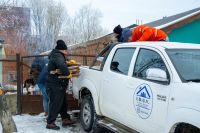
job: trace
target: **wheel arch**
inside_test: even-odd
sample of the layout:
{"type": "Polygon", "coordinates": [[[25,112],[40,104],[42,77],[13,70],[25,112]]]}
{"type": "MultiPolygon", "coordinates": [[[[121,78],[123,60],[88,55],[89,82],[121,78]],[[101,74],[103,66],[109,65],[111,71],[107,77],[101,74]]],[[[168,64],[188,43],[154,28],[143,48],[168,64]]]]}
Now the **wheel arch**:
{"type": "Polygon", "coordinates": [[[199,133],[200,131],[200,129],[197,127],[191,124],[183,122],[179,122],[179,123],[174,124],[171,128],[169,132],[170,133],[180,133],[178,132],[177,132],[177,128],[179,131],[179,128],[187,127],[191,126],[190,127],[194,128],[199,129],[199,133]]]}
{"type": "Polygon", "coordinates": [[[84,83],[81,88],[79,92],[79,97],[80,101],[81,101],[83,97],[87,95],[91,95],[91,96],[93,100],[94,105],[96,113],[99,115],[101,114],[100,112],[98,99],[98,95],[97,88],[92,84],[93,83],[88,80],[85,80],[84,83]]]}
{"type": "Polygon", "coordinates": [[[171,114],[168,119],[169,120],[167,126],[168,124],[168,126],[165,133],[174,133],[175,129],[179,126],[183,124],[186,125],[190,125],[195,127],[200,128],[200,119],[197,118],[200,118],[196,116],[200,116],[200,112],[196,110],[188,108],[179,108],[181,109],[176,109],[176,110],[170,113],[171,114]]]}

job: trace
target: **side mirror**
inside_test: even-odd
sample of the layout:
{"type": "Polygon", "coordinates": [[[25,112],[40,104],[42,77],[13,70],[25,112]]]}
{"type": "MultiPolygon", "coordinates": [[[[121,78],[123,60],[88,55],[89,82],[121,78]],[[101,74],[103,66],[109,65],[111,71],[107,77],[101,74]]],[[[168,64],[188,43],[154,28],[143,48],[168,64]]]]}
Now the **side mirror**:
{"type": "Polygon", "coordinates": [[[157,68],[149,68],[146,72],[146,79],[152,80],[155,81],[165,82],[169,82],[169,80],[167,78],[167,74],[164,70],[157,68]]]}
{"type": "Polygon", "coordinates": [[[98,58],[97,56],[97,61],[98,61],[102,62],[104,58],[104,57],[99,56],[98,58]]]}

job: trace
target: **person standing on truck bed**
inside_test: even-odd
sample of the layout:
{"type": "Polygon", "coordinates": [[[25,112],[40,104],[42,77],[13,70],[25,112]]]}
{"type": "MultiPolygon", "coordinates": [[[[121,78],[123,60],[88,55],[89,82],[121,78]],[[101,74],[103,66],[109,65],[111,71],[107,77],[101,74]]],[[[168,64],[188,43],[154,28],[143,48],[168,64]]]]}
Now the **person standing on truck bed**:
{"type": "Polygon", "coordinates": [[[128,42],[145,41],[169,41],[167,34],[163,31],[162,30],[151,27],[144,25],[140,25],[132,29],[128,28],[121,28],[121,26],[119,25],[115,27],[113,31],[116,34],[116,38],[118,39],[118,42],[128,42]]]}
{"type": "Polygon", "coordinates": [[[59,113],[61,115],[62,121],[62,125],[63,127],[69,125],[74,124],[74,122],[70,120],[70,116],[67,112],[66,94],[66,90],[68,85],[69,79],[65,78],[59,78],[59,76],[65,76],[72,77],[72,75],[71,75],[67,65],[65,55],[67,55],[68,54],[67,47],[64,41],[62,40],[58,40],[55,49],[53,49],[49,56],[48,73],[48,75],[46,83],[46,90],[49,97],[49,112],[47,120],[47,124],[46,128],[49,129],[58,130],[61,128],[55,124],[55,121],[59,113]],[[51,72],[57,70],[55,69],[59,69],[61,73],[62,74],[52,74],[51,72]]]}

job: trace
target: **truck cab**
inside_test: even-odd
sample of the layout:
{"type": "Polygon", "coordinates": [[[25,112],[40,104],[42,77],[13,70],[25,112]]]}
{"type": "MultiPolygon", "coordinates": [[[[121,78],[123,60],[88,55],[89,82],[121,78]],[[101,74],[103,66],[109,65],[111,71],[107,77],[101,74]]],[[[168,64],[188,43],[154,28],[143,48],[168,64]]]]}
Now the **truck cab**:
{"type": "Polygon", "coordinates": [[[136,42],[132,43],[114,44],[107,47],[97,56],[91,66],[81,68],[81,76],[73,81],[73,89],[74,97],[78,99],[81,103],[81,124],[86,131],[90,131],[96,123],[102,124],[102,120],[107,120],[105,121],[124,128],[119,128],[118,133],[122,130],[129,132],[159,133],[180,132],[200,132],[200,104],[197,102],[200,101],[200,91],[199,87],[200,83],[200,45],[167,42],[136,42]]]}

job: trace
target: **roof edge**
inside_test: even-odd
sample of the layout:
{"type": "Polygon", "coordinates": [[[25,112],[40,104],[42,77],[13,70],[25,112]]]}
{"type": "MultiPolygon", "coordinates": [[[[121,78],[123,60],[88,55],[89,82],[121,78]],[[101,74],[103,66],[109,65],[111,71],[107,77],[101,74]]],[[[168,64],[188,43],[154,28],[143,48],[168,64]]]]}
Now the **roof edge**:
{"type": "Polygon", "coordinates": [[[165,28],[169,26],[179,22],[186,19],[196,15],[200,13],[200,9],[199,11],[197,11],[188,15],[185,16],[173,21],[163,25],[159,26],[155,27],[159,29],[165,28]]]}

